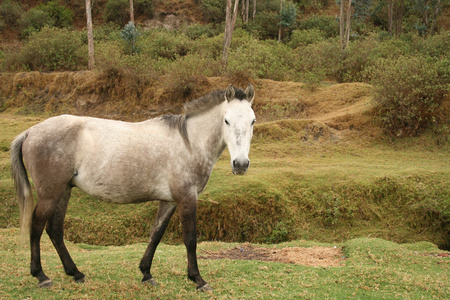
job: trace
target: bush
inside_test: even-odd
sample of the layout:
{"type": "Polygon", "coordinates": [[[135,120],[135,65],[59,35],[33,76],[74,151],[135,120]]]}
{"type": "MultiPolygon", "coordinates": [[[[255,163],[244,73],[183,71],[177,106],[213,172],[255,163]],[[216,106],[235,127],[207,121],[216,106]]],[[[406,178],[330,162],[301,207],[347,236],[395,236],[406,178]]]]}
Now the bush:
{"type": "Polygon", "coordinates": [[[71,10],[59,4],[58,2],[54,1],[49,1],[48,3],[42,4],[37,7],[37,9],[42,11],[49,15],[54,21],[54,26],[62,28],[64,27],[68,27],[72,26],[73,18],[73,14],[71,10]]]}
{"type": "Polygon", "coordinates": [[[252,33],[261,39],[278,39],[278,32],[279,28],[278,26],[279,20],[277,11],[269,11],[265,10],[267,11],[258,12],[256,15],[254,20],[250,22],[247,29],[252,33]]]}
{"type": "Polygon", "coordinates": [[[250,77],[255,78],[263,78],[277,80],[284,80],[291,75],[291,71],[290,60],[291,54],[288,47],[281,43],[274,41],[261,42],[254,40],[250,40],[243,44],[236,49],[230,49],[227,70],[229,73],[244,72],[250,77]]]}
{"type": "Polygon", "coordinates": [[[162,99],[169,102],[176,103],[182,103],[196,98],[205,93],[205,87],[208,87],[209,83],[206,77],[217,76],[220,67],[220,63],[215,61],[203,58],[196,55],[187,55],[172,63],[166,68],[162,83],[161,84],[165,91],[162,99]]]}
{"type": "Polygon", "coordinates": [[[127,50],[128,53],[133,54],[140,52],[139,48],[137,47],[136,43],[139,37],[142,35],[137,29],[134,25],[133,22],[130,21],[123,29],[121,32],[122,39],[125,41],[127,50]]]}
{"type": "Polygon", "coordinates": [[[81,36],[79,32],[70,31],[66,29],[44,27],[40,32],[32,34],[24,46],[15,58],[8,61],[7,69],[19,69],[44,71],[67,70],[77,70],[81,67],[87,67],[87,47],[83,45],[81,36]]]}
{"type": "Polygon", "coordinates": [[[301,30],[294,30],[291,36],[290,42],[287,44],[292,48],[296,48],[306,46],[310,44],[313,44],[322,41],[326,39],[326,34],[322,31],[318,29],[314,28],[313,29],[301,30]]]}
{"type": "Polygon", "coordinates": [[[138,46],[141,50],[143,54],[148,55],[152,58],[162,58],[172,60],[174,60],[180,57],[187,55],[190,51],[192,47],[192,41],[188,37],[183,34],[178,34],[175,32],[171,32],[164,30],[160,30],[156,29],[154,30],[148,31],[144,34],[140,40],[138,46]]]}
{"type": "Polygon", "coordinates": [[[148,18],[152,18],[154,14],[154,9],[152,0],[134,0],[134,8],[135,14],[146,16],[148,18]]]}
{"type": "Polygon", "coordinates": [[[201,24],[193,24],[191,25],[185,26],[182,31],[187,36],[191,39],[193,40],[197,40],[204,37],[210,38],[214,36],[216,31],[217,30],[214,30],[212,25],[206,24],[205,25],[201,24]]]}
{"type": "Polygon", "coordinates": [[[389,60],[383,59],[367,70],[371,77],[375,93],[374,98],[379,106],[379,117],[381,122],[381,126],[384,132],[392,136],[411,136],[419,133],[431,124],[435,124],[439,121],[440,115],[439,113],[441,104],[446,94],[450,92],[449,86],[441,76],[439,65],[430,61],[422,56],[402,56],[395,60],[389,60]]]}
{"type": "Polygon", "coordinates": [[[18,25],[18,21],[23,11],[20,5],[20,4],[15,1],[11,0],[4,0],[0,5],[0,29],[6,25],[10,26],[14,28],[18,25]]]}
{"type": "Polygon", "coordinates": [[[342,59],[339,42],[334,39],[329,39],[327,40],[308,45],[294,50],[294,57],[290,63],[290,67],[295,71],[296,80],[305,80],[317,83],[326,78],[335,79],[337,78],[342,64],[342,59]]]}
{"type": "Polygon", "coordinates": [[[53,19],[48,13],[37,8],[33,8],[23,14],[19,22],[20,24],[22,38],[26,38],[33,33],[37,32],[46,26],[51,27],[55,25],[55,21],[53,19]]]}
{"type": "Polygon", "coordinates": [[[197,2],[199,2],[199,6],[203,14],[204,20],[210,23],[221,23],[225,21],[226,2],[224,1],[210,0],[201,0],[197,2]]]}
{"type": "Polygon", "coordinates": [[[129,13],[129,1],[127,0],[108,0],[104,8],[104,17],[105,21],[119,24],[121,27],[125,26],[128,22],[130,18],[129,13]]]}
{"type": "Polygon", "coordinates": [[[305,30],[312,29],[316,29],[322,31],[325,35],[326,39],[327,38],[335,37],[339,35],[339,24],[338,20],[334,17],[330,16],[314,16],[306,20],[299,22],[297,28],[305,30]]]}

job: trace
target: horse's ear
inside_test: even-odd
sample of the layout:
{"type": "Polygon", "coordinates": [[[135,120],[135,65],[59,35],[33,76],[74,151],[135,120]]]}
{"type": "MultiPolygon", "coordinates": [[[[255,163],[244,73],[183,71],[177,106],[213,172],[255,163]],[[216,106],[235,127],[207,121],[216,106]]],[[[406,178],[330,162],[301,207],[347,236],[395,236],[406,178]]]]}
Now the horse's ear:
{"type": "Polygon", "coordinates": [[[227,101],[232,101],[234,99],[235,93],[234,87],[233,87],[231,83],[227,88],[226,90],[225,97],[227,101]]]}
{"type": "Polygon", "coordinates": [[[245,91],[247,101],[249,101],[252,105],[255,95],[255,91],[253,85],[249,83],[245,91]]]}

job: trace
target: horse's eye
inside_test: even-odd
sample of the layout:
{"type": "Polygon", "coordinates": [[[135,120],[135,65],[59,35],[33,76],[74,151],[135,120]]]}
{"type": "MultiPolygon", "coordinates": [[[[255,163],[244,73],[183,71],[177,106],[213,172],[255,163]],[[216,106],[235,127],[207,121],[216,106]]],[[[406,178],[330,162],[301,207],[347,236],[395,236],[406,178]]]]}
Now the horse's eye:
{"type": "Polygon", "coordinates": [[[225,119],[225,124],[229,126],[230,126],[229,122],[225,119]]]}
{"type": "Polygon", "coordinates": [[[251,124],[253,126],[255,124],[256,120],[254,119],[251,124]]]}

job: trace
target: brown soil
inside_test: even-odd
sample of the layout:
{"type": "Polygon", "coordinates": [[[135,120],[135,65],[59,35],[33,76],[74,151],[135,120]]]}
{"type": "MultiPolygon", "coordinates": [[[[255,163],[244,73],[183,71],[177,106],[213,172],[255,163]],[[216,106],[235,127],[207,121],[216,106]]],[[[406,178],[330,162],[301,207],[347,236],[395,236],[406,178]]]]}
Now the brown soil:
{"type": "Polygon", "coordinates": [[[278,249],[259,248],[247,243],[230,249],[216,252],[202,250],[199,259],[219,259],[242,260],[255,260],[277,262],[310,266],[331,267],[342,266],[345,259],[341,248],[317,247],[304,248],[302,247],[293,247],[278,249]]]}

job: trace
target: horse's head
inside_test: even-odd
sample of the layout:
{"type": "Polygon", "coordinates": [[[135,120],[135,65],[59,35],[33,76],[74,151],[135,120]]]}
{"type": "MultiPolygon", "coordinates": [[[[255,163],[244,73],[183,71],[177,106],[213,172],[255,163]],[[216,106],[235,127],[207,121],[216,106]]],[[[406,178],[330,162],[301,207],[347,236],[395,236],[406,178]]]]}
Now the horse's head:
{"type": "Polygon", "coordinates": [[[255,94],[253,86],[250,83],[244,93],[242,90],[235,90],[231,84],[226,91],[225,96],[228,103],[223,122],[223,128],[224,138],[229,150],[231,158],[231,163],[233,174],[242,175],[247,171],[250,162],[248,156],[250,148],[250,144],[253,134],[253,125],[256,121],[254,112],[251,107],[255,94]]]}

